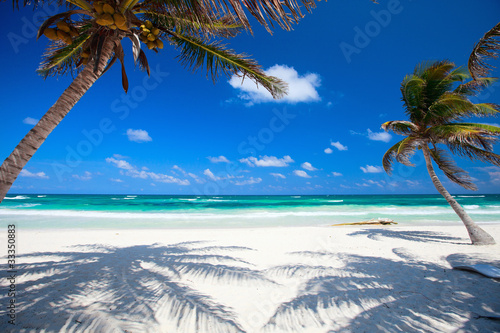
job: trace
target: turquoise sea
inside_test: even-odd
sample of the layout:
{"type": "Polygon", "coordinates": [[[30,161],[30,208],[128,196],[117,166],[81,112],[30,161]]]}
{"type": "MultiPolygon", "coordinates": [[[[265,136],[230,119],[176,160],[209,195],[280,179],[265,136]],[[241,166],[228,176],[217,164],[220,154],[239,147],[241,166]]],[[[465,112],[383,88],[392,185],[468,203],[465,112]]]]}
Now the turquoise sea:
{"type": "MultiPolygon", "coordinates": [[[[279,226],[324,226],[337,223],[356,222],[377,218],[389,218],[402,225],[461,225],[460,221],[444,199],[438,195],[373,195],[285,196],[167,196],[145,195],[8,195],[0,205],[0,224],[16,223],[19,227],[30,229],[51,228],[225,228],[279,226]]],[[[456,195],[455,197],[464,207],[475,221],[481,224],[492,223],[500,223],[500,195],[456,195]]]]}

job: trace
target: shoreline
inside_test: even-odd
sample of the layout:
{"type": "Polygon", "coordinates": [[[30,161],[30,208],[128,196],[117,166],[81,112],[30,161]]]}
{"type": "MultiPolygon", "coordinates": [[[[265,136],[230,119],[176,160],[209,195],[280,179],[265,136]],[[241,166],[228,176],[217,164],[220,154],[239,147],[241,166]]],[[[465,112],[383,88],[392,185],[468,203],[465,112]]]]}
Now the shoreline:
{"type": "MultiPolygon", "coordinates": [[[[500,330],[499,322],[482,317],[500,314],[500,282],[474,273],[451,269],[453,264],[487,263],[500,267],[500,246],[469,246],[466,229],[462,226],[393,226],[286,227],[195,229],[118,229],[84,230],[66,229],[17,230],[18,260],[17,289],[18,325],[13,332],[28,332],[32,329],[51,331],[82,331],[89,329],[100,331],[159,332],[294,332],[428,331],[433,332],[475,332],[500,330]]],[[[500,225],[482,226],[500,242],[500,225]]],[[[8,240],[4,231],[0,236],[2,242],[8,240]]],[[[7,281],[0,281],[0,288],[5,289],[7,281]]],[[[0,302],[5,305],[6,295],[1,295],[0,302]]],[[[0,323],[2,332],[11,329],[0,323]]]]}

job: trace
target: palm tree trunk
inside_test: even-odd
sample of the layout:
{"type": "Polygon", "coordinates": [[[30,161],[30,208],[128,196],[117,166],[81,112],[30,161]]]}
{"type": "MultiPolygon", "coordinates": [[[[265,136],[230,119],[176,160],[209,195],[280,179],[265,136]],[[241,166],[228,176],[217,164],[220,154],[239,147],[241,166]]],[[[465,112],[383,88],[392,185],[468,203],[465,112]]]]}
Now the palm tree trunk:
{"type": "Polygon", "coordinates": [[[495,244],[495,239],[490,235],[476,224],[466,212],[463,208],[450,194],[441,183],[436,174],[432,165],[429,149],[427,145],[423,145],[422,148],[428,172],[434,185],[438,191],[446,200],[465,225],[472,243],[474,245],[491,245],[495,244]]]}
{"type": "Polygon", "coordinates": [[[73,107],[100,76],[105,67],[112,55],[115,41],[109,37],[103,46],[97,74],[93,72],[94,61],[90,61],[59,98],[56,102],[20,142],[11,154],[3,163],[0,168],[0,204],[14,182],[19,175],[26,164],[51,133],[73,107]]]}

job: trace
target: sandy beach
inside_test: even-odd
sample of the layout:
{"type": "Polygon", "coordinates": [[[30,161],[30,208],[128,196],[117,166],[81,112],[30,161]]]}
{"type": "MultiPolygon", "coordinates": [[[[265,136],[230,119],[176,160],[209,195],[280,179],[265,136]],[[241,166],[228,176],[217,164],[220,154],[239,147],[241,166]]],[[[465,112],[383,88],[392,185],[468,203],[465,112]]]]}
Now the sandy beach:
{"type": "MultiPolygon", "coordinates": [[[[500,282],[475,273],[451,269],[454,264],[488,263],[500,267],[500,245],[480,247],[469,246],[465,227],[457,226],[403,227],[394,226],[374,227],[322,227],[214,229],[104,230],[17,230],[16,295],[16,319],[15,326],[2,321],[0,331],[5,332],[439,332],[500,332],[500,321],[487,317],[500,316],[500,282]]],[[[483,227],[500,241],[500,225],[491,224],[483,227]]],[[[4,319],[9,298],[2,292],[1,300],[4,319]]],[[[9,283],[4,277],[0,286],[2,290],[8,289],[9,283]]],[[[2,245],[7,241],[6,233],[2,233],[2,245]]]]}

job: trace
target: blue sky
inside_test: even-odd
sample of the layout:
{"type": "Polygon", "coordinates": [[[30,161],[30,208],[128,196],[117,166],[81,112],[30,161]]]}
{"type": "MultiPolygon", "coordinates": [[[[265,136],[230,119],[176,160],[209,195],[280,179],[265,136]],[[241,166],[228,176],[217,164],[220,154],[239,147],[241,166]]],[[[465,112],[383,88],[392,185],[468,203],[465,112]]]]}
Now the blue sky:
{"type": "MultiPolygon", "coordinates": [[[[322,2],[290,32],[275,29],[272,35],[254,24],[254,36],[245,33],[229,41],[231,48],[251,55],[269,72],[288,81],[291,93],[283,100],[273,101],[251,82],[222,78],[215,84],[202,73],[192,73],[177,62],[175,49],[167,46],[160,54],[147,52],[153,74],[150,78],[134,66],[129,51],[128,58],[129,93],[125,95],[121,87],[119,66],[115,66],[92,87],[50,136],[31,160],[12,188],[10,193],[80,193],[207,194],[359,194],[436,193],[426,172],[423,157],[415,155],[413,168],[397,165],[391,177],[381,170],[381,157],[400,137],[382,132],[380,126],[384,121],[404,119],[399,87],[402,80],[420,61],[449,59],[459,65],[465,65],[474,43],[499,21],[500,3],[496,0],[473,1],[393,0],[374,4],[368,0],[322,2]]],[[[47,42],[44,38],[36,41],[33,28],[41,18],[54,12],[53,8],[12,10],[10,4],[3,2],[0,58],[5,67],[1,70],[0,131],[0,158],[4,159],[71,82],[71,76],[44,79],[35,73],[47,42]]],[[[458,163],[475,179],[481,193],[499,193],[500,168],[457,158],[458,163]]],[[[477,100],[500,103],[500,83],[481,95],[477,100]]],[[[441,176],[442,180],[452,193],[466,192],[441,176]]],[[[486,123],[499,124],[498,118],[479,120],[486,123]]]]}

